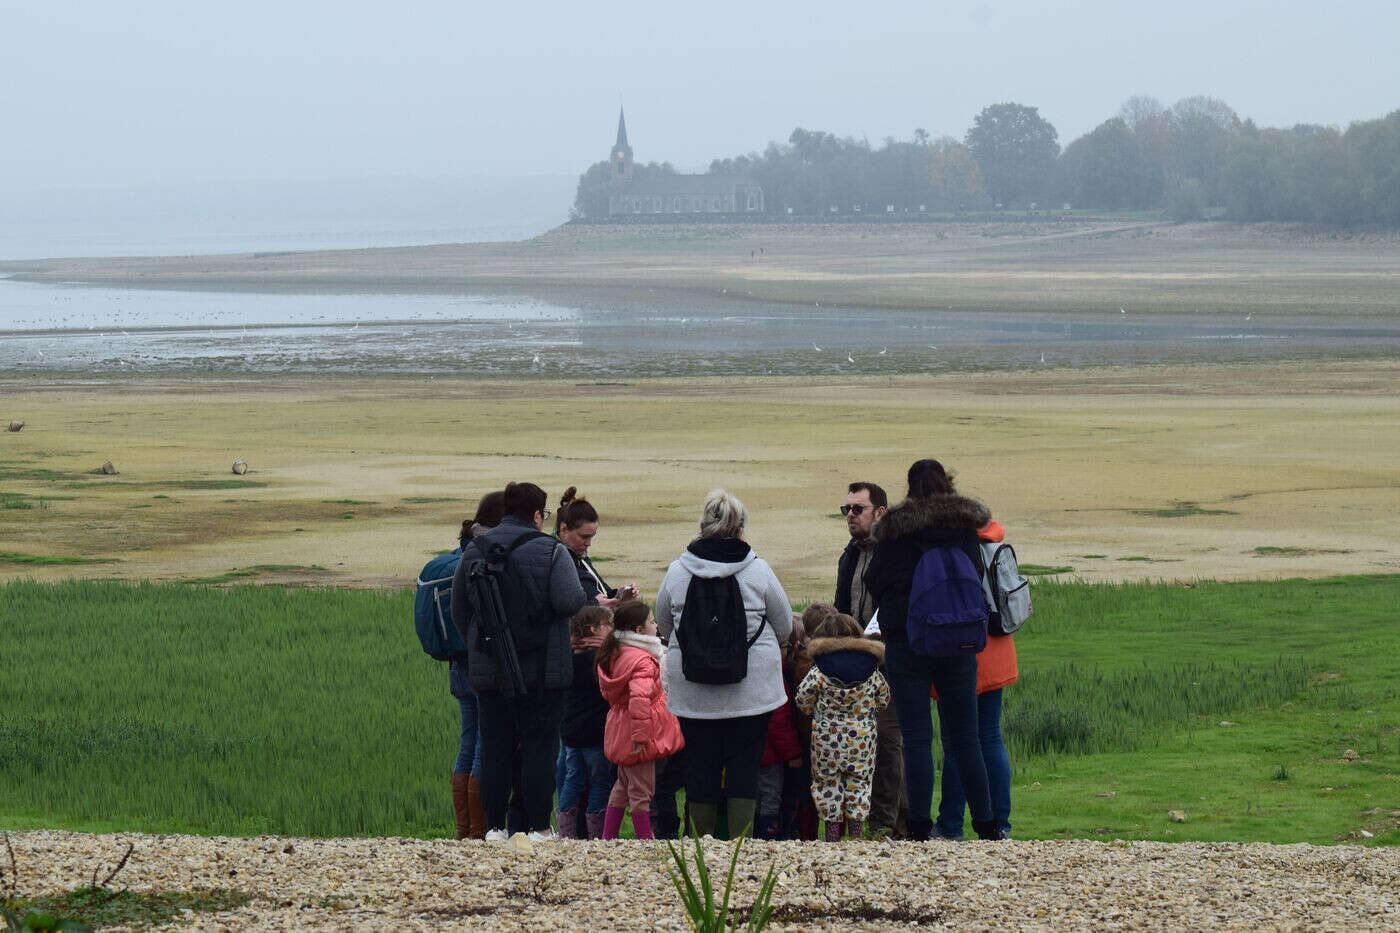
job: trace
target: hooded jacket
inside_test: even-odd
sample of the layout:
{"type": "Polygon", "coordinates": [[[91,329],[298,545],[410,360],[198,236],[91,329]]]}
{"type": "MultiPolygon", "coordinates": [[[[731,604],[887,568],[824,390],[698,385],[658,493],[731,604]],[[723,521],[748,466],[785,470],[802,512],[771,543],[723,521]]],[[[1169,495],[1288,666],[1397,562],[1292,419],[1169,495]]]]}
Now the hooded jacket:
{"type": "Polygon", "coordinates": [[[606,757],[615,764],[624,766],[659,760],[674,754],[685,746],[678,719],[667,709],[666,695],[662,682],[659,660],[663,647],[656,637],[633,632],[618,632],[617,637],[622,646],[607,669],[599,668],[597,674],[599,690],[609,706],[604,733],[603,746],[606,757]]]}
{"type": "Polygon", "coordinates": [[[934,546],[954,546],[963,549],[975,566],[982,565],[977,532],[991,521],[990,512],[981,502],[955,494],[942,494],[921,498],[907,499],[889,509],[871,531],[877,543],[864,579],[878,609],[881,634],[886,641],[908,642],[906,621],[910,589],[915,568],[925,551],[934,546]]]}
{"type": "Polygon", "coordinates": [[[803,679],[796,696],[796,706],[813,716],[813,734],[838,735],[847,726],[859,722],[867,726],[879,711],[888,705],[891,697],[888,683],[878,669],[884,658],[884,644],[860,637],[814,638],[808,645],[815,665],[803,679]]]}
{"type": "Polygon", "coordinates": [[[693,542],[681,556],[671,564],[660,586],[655,611],[659,635],[669,641],[665,684],[671,711],[677,716],[699,719],[721,719],[746,717],[771,712],[787,702],[782,671],[780,643],[792,632],[792,610],[785,592],[767,562],[757,557],[747,543],[737,538],[703,538],[693,542]],[[696,576],[704,578],[736,577],[747,616],[746,639],[759,635],[748,653],[747,676],[737,684],[717,685],[694,683],[684,678],[680,644],[674,634],[679,627],[690,579],[696,576]]]}

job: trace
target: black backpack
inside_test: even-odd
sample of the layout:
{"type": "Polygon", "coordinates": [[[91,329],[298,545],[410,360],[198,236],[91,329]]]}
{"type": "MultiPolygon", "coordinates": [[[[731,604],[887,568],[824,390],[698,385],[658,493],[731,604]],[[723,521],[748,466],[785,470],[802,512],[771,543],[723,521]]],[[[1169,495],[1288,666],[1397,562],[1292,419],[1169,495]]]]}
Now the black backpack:
{"type": "Polygon", "coordinates": [[[494,661],[503,692],[508,696],[522,695],[525,690],[519,652],[538,651],[545,647],[553,618],[547,605],[541,605],[527,585],[512,585],[508,568],[508,558],[515,549],[531,540],[548,536],[536,531],[526,531],[508,545],[494,544],[484,550],[481,542],[472,542],[463,551],[458,572],[463,576],[469,598],[462,622],[477,624],[476,644],[469,644],[469,650],[485,651],[494,661]]]}
{"type": "Polygon", "coordinates": [[[687,680],[701,684],[721,685],[738,683],[746,678],[748,652],[761,634],[766,623],[766,615],[761,618],[758,630],[752,638],[747,638],[747,617],[737,579],[733,576],[714,578],[692,576],[688,585],[683,609],[676,635],[681,648],[682,672],[687,680]]]}

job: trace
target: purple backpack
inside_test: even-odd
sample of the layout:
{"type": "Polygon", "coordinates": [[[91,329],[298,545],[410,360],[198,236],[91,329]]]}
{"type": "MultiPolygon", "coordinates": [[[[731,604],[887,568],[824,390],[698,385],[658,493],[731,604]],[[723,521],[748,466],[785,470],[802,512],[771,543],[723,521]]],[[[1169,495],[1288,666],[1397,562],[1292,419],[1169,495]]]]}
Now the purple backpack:
{"type": "Polygon", "coordinates": [[[980,572],[968,555],[956,546],[933,546],[922,555],[913,574],[907,612],[907,630],[910,647],[917,654],[932,657],[949,657],[980,652],[986,644],[989,609],[980,572]]]}

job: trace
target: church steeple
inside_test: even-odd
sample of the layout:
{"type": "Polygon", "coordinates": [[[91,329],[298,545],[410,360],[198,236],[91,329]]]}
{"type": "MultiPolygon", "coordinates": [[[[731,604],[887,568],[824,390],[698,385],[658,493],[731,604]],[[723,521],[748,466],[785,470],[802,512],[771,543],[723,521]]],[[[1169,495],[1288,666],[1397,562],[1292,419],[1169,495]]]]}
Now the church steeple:
{"type": "Polygon", "coordinates": [[[629,181],[633,176],[633,151],[628,142],[626,128],[624,111],[620,106],[616,141],[610,156],[613,181],[629,181]]]}

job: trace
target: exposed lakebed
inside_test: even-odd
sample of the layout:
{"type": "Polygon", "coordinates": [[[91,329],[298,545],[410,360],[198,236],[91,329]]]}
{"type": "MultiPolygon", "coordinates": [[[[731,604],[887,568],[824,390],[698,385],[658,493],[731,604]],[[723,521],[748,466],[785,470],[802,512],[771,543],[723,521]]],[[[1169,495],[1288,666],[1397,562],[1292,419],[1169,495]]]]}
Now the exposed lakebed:
{"type": "Polygon", "coordinates": [[[901,310],[750,303],[565,304],[510,297],[284,294],[128,289],[0,281],[0,371],[9,373],[334,374],[550,375],[622,378],[641,376],[891,374],[1037,367],[1387,356],[1400,353],[1400,321],[1367,317],[1243,315],[1205,310],[1189,314],[1139,314],[1128,308],[1108,313],[901,310]]]}

